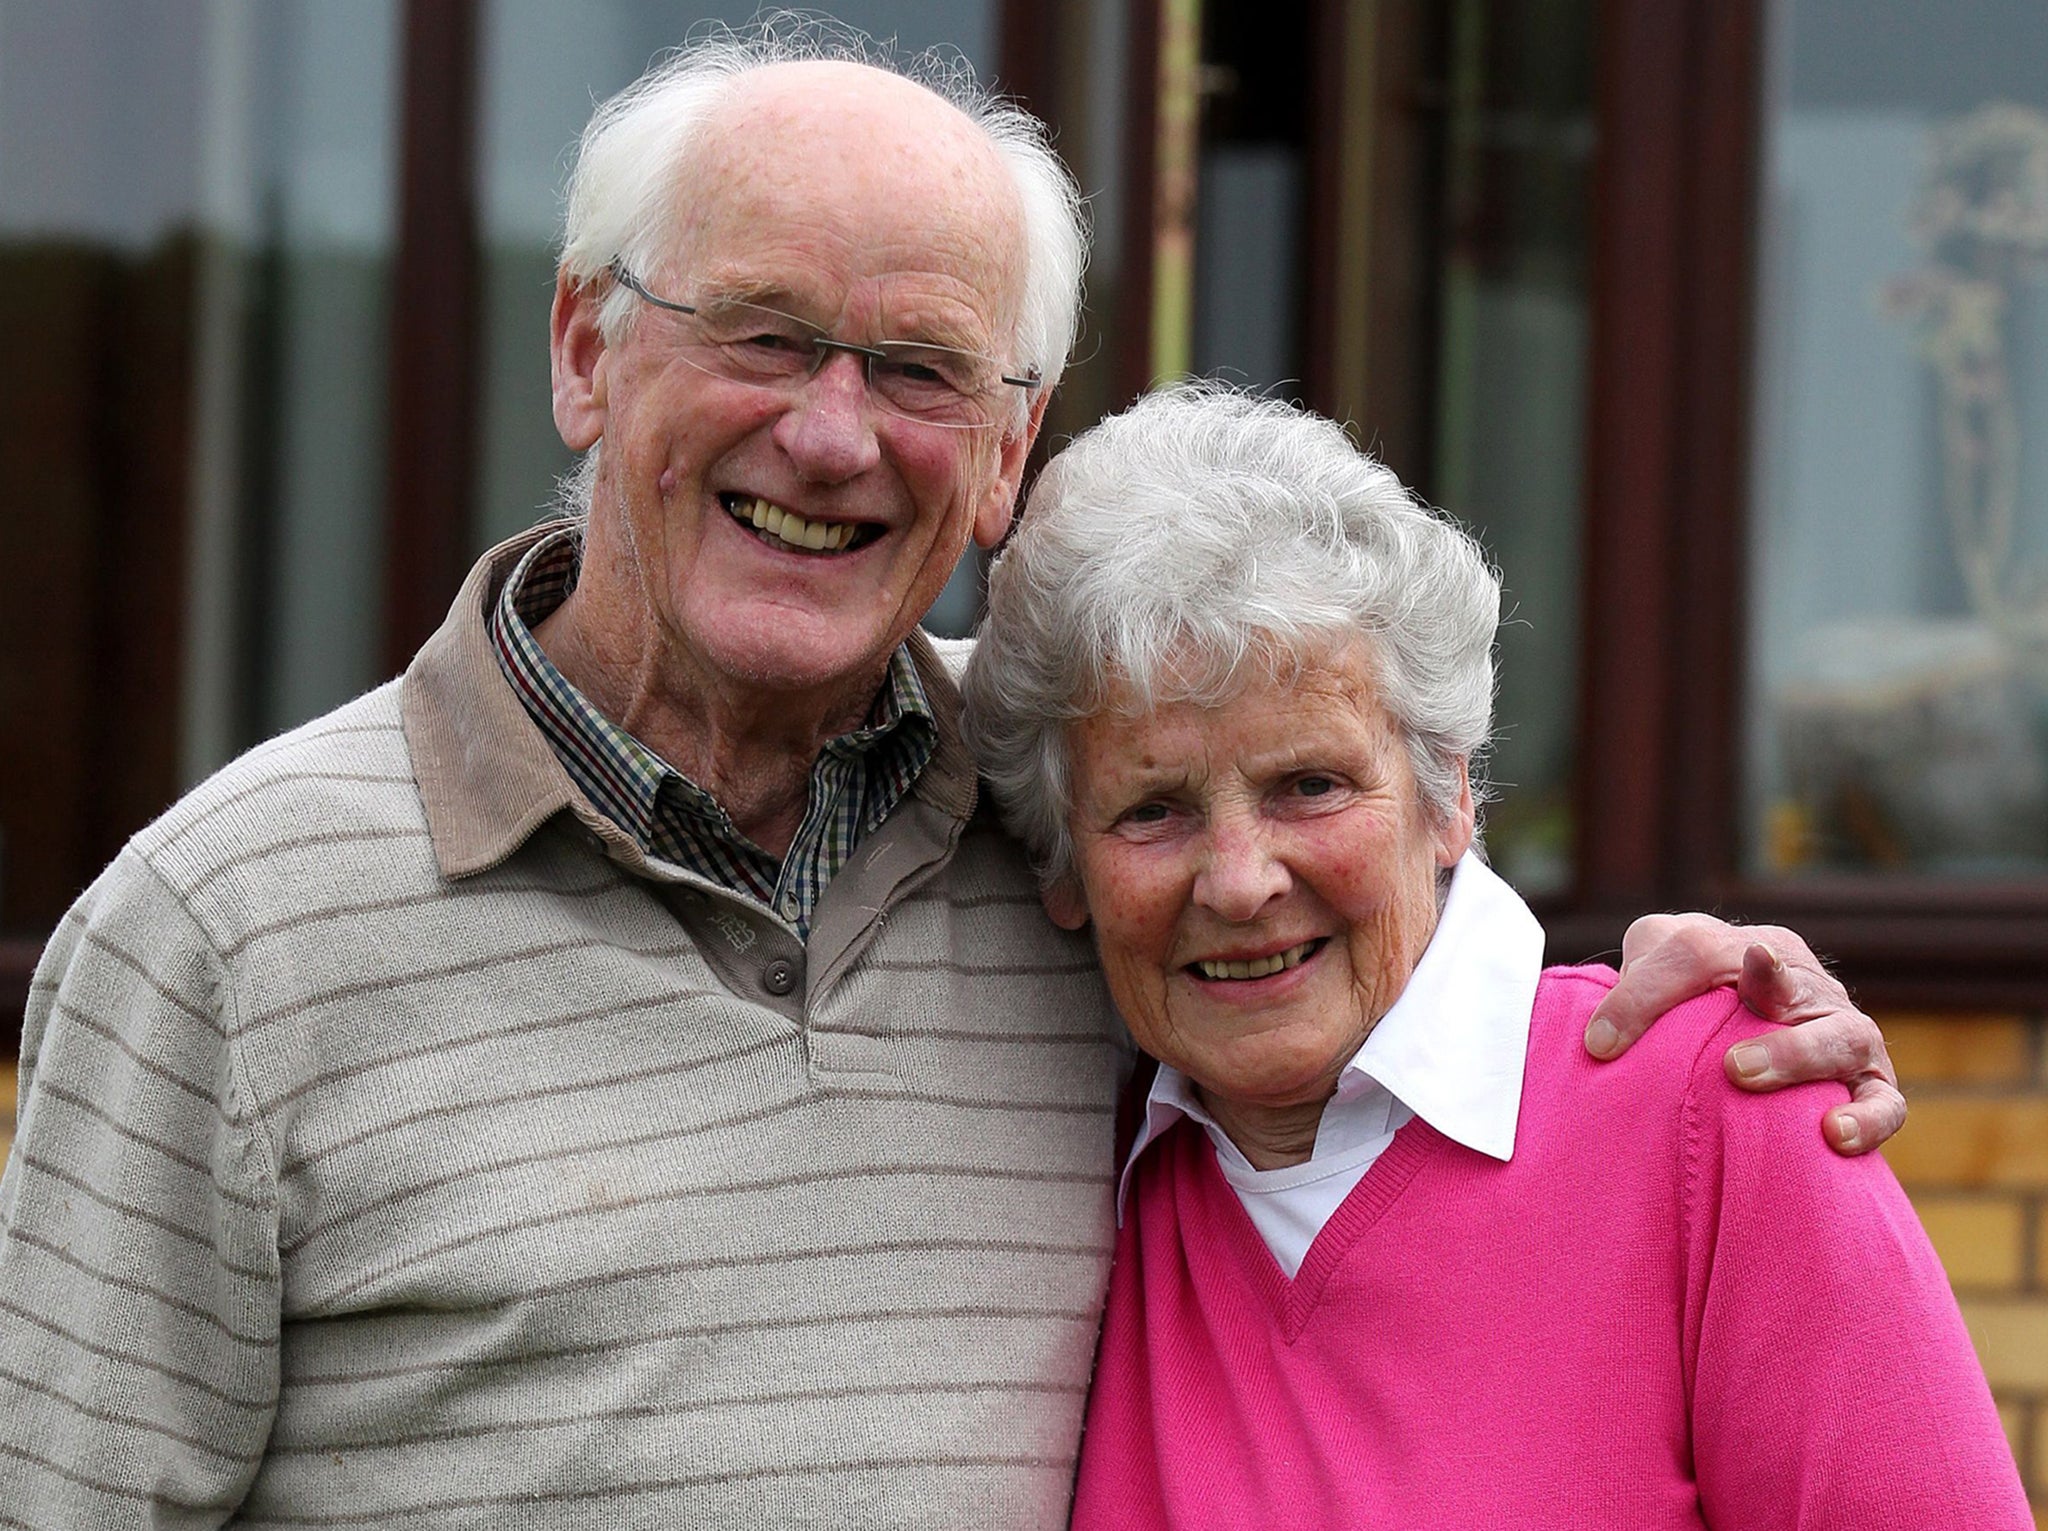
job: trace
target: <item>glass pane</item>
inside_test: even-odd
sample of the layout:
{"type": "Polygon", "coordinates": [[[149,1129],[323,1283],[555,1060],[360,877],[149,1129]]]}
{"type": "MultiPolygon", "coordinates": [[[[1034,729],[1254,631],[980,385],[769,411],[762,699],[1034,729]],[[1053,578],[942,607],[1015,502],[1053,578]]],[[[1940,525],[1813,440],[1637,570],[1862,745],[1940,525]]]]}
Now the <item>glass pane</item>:
{"type": "Polygon", "coordinates": [[[377,674],[397,0],[70,0],[0,0],[0,313],[17,355],[0,418],[0,559],[28,598],[9,617],[0,715],[38,720],[0,780],[0,926],[32,925],[55,914],[87,876],[177,791],[256,739],[322,711],[382,678],[377,674]]]}
{"type": "MultiPolygon", "coordinates": [[[[708,19],[743,26],[758,9],[752,0],[722,5],[676,5],[670,0],[599,0],[567,8],[552,0],[493,0],[484,8],[484,64],[481,118],[483,322],[477,513],[473,541],[478,552],[537,519],[550,505],[556,479],[572,464],[552,421],[547,345],[562,192],[576,140],[595,105],[635,79],[660,52],[679,43],[708,19]]],[[[994,69],[1000,0],[972,0],[939,8],[909,0],[843,0],[830,8],[838,18],[911,54],[935,46],[959,51],[986,80],[994,69]]],[[[969,632],[980,604],[979,567],[971,552],[925,625],[944,633],[969,632]]]]}
{"type": "Polygon", "coordinates": [[[1779,876],[1848,871],[1997,876],[2048,870],[2048,76],[2048,33],[2037,0],[1920,0],[1874,8],[1859,0],[1782,0],[1772,8],[1759,270],[1744,857],[1751,872],[1779,876]]]}
{"type": "Polygon", "coordinates": [[[1197,167],[1192,371],[1298,400],[1302,396],[1304,361],[1300,329],[1305,236],[1303,203],[1307,177],[1309,8],[1252,9],[1209,4],[1202,13],[1202,114],[1197,167]]]}
{"type": "Polygon", "coordinates": [[[1048,408],[1040,442],[1057,443],[1079,433],[1127,401],[1118,384],[1121,339],[1143,324],[1143,317],[1128,312],[1122,287],[1129,117],[1130,36],[1128,6],[1080,0],[1058,0],[1056,34],[1063,46],[1044,108],[1057,129],[1055,143],[1085,195],[1094,239],[1086,275],[1086,298],[1073,357],[1048,408]]]}
{"type": "MultiPolygon", "coordinates": [[[[195,506],[210,565],[232,566],[222,536],[240,539],[242,598],[249,618],[237,664],[245,693],[240,724],[224,742],[237,746],[318,715],[382,680],[381,625],[390,277],[395,243],[398,26],[397,0],[345,5],[296,0],[264,6],[214,4],[205,174],[209,251],[202,314],[213,349],[201,352],[210,444],[238,452],[238,464],[206,463],[230,494],[195,506]]],[[[195,592],[194,608],[218,606],[220,596],[195,592]]]]}
{"type": "Polygon", "coordinates": [[[1445,144],[1435,463],[1430,495],[1477,531],[1503,569],[1505,589],[1493,779],[1501,794],[1487,814],[1487,845],[1494,864],[1526,894],[1562,889],[1572,877],[1572,786],[1576,739],[1585,375],[1588,336],[1587,225],[1594,140],[1591,79],[1592,9],[1589,0],[1458,0],[1451,13],[1447,74],[1450,109],[1445,144]]]}

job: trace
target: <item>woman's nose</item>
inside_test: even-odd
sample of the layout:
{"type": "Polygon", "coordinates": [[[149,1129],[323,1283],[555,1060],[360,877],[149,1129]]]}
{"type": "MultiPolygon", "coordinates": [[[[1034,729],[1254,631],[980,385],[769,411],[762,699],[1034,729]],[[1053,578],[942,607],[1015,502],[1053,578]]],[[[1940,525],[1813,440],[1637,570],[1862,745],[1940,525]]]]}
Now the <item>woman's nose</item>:
{"type": "Polygon", "coordinates": [[[1269,837],[1254,826],[1227,824],[1212,827],[1193,891],[1195,901],[1225,920],[1243,924],[1257,917],[1270,902],[1286,892],[1292,880],[1269,837]]]}

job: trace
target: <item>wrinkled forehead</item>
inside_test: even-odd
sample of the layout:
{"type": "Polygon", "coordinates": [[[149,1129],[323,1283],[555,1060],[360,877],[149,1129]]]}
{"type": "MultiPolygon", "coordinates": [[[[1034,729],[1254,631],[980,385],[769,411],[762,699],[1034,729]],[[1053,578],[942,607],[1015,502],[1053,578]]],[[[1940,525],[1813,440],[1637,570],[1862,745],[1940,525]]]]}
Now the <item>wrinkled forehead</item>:
{"type": "Polygon", "coordinates": [[[1022,210],[1015,182],[987,137],[970,119],[921,85],[867,66],[822,63],[776,65],[736,79],[693,143],[676,178],[675,262],[690,280],[736,282],[761,294],[782,283],[798,294],[809,283],[818,302],[859,301],[853,289],[873,284],[887,301],[915,301],[934,311],[971,309],[991,339],[1011,333],[1020,303],[1026,263],[1022,210]]]}

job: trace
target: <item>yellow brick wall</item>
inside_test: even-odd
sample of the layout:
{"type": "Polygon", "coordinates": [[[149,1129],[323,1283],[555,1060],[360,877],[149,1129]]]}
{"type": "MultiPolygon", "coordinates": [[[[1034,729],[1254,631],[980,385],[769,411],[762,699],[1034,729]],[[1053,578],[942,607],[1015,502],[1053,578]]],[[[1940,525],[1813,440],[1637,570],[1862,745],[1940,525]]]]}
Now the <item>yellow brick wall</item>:
{"type": "Polygon", "coordinates": [[[1908,1128],[1884,1151],[1923,1221],[1949,1275],[2027,1482],[2038,1525],[2048,1529],[2048,1044],[2041,1019],[2013,1014],[1889,1014],[1879,1016],[1911,1105],[1908,1128]]]}
{"type": "MultiPolygon", "coordinates": [[[[1888,1014],[1880,1018],[1912,1106],[1908,1129],[1885,1150],[1943,1261],[1983,1363],[2036,1510],[2037,1525],[2048,1531],[2048,1043],[2041,1020],[2014,1015],[1888,1014]]],[[[0,1159],[4,1159],[14,1124],[16,1068],[0,1061],[0,1159]]]]}

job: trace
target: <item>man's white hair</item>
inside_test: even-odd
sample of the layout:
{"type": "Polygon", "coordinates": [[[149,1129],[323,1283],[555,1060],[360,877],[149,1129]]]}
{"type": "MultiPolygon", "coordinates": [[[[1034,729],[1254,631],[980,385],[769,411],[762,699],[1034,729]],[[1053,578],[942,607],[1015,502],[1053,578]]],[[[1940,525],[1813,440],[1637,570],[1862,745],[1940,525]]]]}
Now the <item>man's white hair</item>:
{"type": "MultiPolygon", "coordinates": [[[[850,62],[886,71],[925,87],[980,128],[1012,178],[1021,204],[1026,244],[1025,283],[1015,337],[1016,355],[998,359],[1036,371],[1048,393],[1062,374],[1078,325],[1088,240],[1078,188],[1036,116],[990,93],[959,54],[932,50],[903,60],[862,32],[822,18],[783,14],[770,16],[741,31],[713,23],[600,106],[583,132],[569,186],[559,270],[579,281],[597,280],[616,259],[642,274],[672,249],[677,183],[699,131],[745,76],[782,63],[850,62]]],[[[599,318],[607,341],[616,342],[636,299],[617,287],[606,298],[599,318]]]]}

